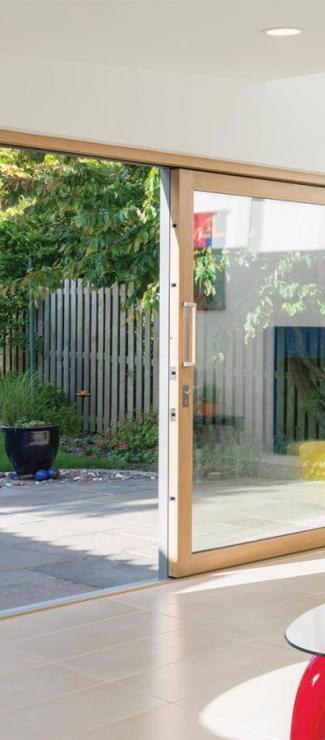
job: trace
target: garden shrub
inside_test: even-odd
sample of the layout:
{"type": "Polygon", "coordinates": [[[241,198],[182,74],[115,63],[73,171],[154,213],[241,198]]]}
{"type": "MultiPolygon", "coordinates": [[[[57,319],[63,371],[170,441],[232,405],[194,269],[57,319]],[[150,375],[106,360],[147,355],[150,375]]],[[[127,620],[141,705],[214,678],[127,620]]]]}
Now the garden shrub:
{"type": "Polygon", "coordinates": [[[50,384],[42,384],[35,375],[32,379],[28,373],[23,374],[11,373],[0,378],[0,421],[3,426],[22,426],[57,425],[61,434],[76,434],[80,428],[80,418],[77,412],[63,392],[58,390],[50,384]]]}

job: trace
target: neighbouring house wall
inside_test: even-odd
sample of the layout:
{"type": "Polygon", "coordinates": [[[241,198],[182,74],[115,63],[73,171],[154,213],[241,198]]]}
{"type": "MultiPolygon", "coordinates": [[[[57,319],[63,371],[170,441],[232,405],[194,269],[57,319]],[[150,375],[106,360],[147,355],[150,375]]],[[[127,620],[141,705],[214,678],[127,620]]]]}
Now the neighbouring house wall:
{"type": "Polygon", "coordinates": [[[325,116],[325,75],[319,74],[273,82],[261,83],[233,79],[118,66],[114,67],[39,59],[17,53],[0,56],[1,86],[0,127],[17,129],[45,134],[89,139],[109,143],[144,147],[315,171],[325,171],[325,149],[323,143],[325,116]]]}
{"type": "MultiPolygon", "coordinates": [[[[258,330],[254,339],[245,340],[244,326],[248,310],[252,309],[249,299],[255,295],[257,306],[256,283],[257,272],[254,264],[249,268],[236,266],[229,270],[225,286],[225,311],[198,311],[197,382],[197,391],[199,399],[205,383],[217,385],[219,401],[219,413],[228,417],[240,417],[243,422],[243,429],[255,442],[258,447],[268,451],[272,451],[274,434],[275,364],[274,327],[325,327],[325,317],[317,309],[304,312],[292,317],[282,310],[280,300],[274,299],[274,312],[267,328],[258,330]]],[[[302,283],[314,283],[325,284],[325,266],[322,251],[320,257],[308,271],[303,264],[295,273],[295,279],[302,283]]],[[[280,255],[269,256],[269,265],[276,265],[280,255]]]]}

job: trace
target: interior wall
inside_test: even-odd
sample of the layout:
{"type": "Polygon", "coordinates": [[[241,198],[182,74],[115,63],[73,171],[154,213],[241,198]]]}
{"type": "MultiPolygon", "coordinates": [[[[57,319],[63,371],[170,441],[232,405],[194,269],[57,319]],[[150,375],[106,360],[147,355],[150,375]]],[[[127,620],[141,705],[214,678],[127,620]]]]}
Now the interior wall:
{"type": "Polygon", "coordinates": [[[261,83],[207,76],[179,74],[147,69],[133,70],[126,67],[106,67],[95,64],[67,63],[16,55],[0,57],[1,83],[0,127],[51,135],[83,138],[107,143],[135,146],[306,170],[325,172],[325,148],[322,144],[325,119],[325,75],[315,75],[276,82],[261,83]]]}

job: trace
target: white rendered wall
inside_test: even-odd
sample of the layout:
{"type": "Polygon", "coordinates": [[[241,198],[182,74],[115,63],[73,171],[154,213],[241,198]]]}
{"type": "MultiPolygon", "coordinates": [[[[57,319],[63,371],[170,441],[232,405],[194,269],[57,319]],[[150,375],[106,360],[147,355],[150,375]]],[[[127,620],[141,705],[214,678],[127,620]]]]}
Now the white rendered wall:
{"type": "Polygon", "coordinates": [[[127,68],[46,61],[16,56],[0,58],[1,86],[0,127],[54,135],[82,138],[109,143],[143,147],[308,170],[325,171],[325,75],[316,75],[269,83],[258,83],[203,76],[165,73],[149,70],[132,70],[127,68]]]}

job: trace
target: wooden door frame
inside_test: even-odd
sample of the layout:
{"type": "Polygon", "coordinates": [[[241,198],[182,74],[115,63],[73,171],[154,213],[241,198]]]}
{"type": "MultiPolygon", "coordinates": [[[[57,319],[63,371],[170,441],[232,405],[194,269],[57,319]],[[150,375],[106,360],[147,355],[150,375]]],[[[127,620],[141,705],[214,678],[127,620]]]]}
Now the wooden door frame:
{"type": "Polygon", "coordinates": [[[172,171],[171,184],[171,195],[170,314],[171,320],[170,363],[173,373],[170,377],[169,468],[169,576],[179,577],[320,547],[325,544],[325,527],[207,551],[192,552],[192,505],[193,393],[191,392],[188,406],[183,406],[183,385],[188,386],[193,391],[193,368],[183,366],[183,320],[184,302],[193,302],[193,191],[213,192],[325,205],[325,188],[317,186],[223,175],[180,169],[172,171]]]}
{"type": "Polygon", "coordinates": [[[276,181],[291,184],[295,183],[325,187],[325,173],[305,171],[267,165],[252,164],[247,162],[233,161],[169,151],[113,144],[93,140],[51,135],[44,133],[35,133],[21,130],[0,128],[0,146],[4,146],[51,151],[60,153],[115,160],[138,164],[195,170],[199,171],[233,175],[237,177],[254,178],[260,180],[276,181]]]}

